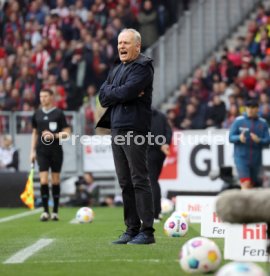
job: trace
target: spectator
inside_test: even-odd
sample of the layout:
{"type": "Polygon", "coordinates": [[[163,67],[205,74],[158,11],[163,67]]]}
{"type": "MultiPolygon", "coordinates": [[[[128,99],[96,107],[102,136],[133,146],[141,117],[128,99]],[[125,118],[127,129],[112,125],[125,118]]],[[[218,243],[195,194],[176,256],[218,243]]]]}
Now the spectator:
{"type": "Polygon", "coordinates": [[[214,95],[213,98],[213,100],[209,102],[208,107],[206,122],[206,126],[209,127],[221,128],[221,127],[226,115],[226,111],[225,104],[221,99],[219,95],[214,95]]]}
{"type": "Polygon", "coordinates": [[[0,150],[0,172],[3,171],[18,171],[19,163],[19,155],[18,151],[13,145],[13,140],[11,136],[9,135],[4,135],[2,139],[0,150]]]}
{"type": "Polygon", "coordinates": [[[4,109],[4,110],[11,111],[18,111],[20,109],[21,99],[19,92],[20,91],[16,88],[13,88],[10,94],[10,97],[7,98],[5,102],[4,109]]]}
{"type": "Polygon", "coordinates": [[[183,119],[177,127],[184,130],[189,129],[203,129],[205,125],[205,119],[199,111],[197,106],[195,104],[191,103],[189,103],[186,108],[186,113],[184,118],[183,119]]]}
{"type": "Polygon", "coordinates": [[[86,102],[84,103],[85,117],[86,122],[85,125],[85,134],[92,135],[94,134],[95,115],[96,105],[96,89],[95,85],[89,85],[87,89],[87,95],[84,100],[86,102]]]}
{"type": "Polygon", "coordinates": [[[176,112],[174,108],[171,108],[167,110],[166,114],[168,122],[169,125],[171,129],[177,129],[176,124],[176,119],[177,117],[176,112]]]}
{"type": "Polygon", "coordinates": [[[230,128],[232,124],[239,115],[239,112],[236,104],[232,104],[229,109],[227,113],[226,118],[222,125],[223,128],[228,128],[226,129],[230,128]]]}
{"type": "Polygon", "coordinates": [[[58,84],[65,90],[66,98],[67,110],[75,110],[76,107],[75,107],[74,103],[76,99],[75,89],[73,81],[69,78],[69,71],[66,69],[68,68],[62,68],[60,72],[60,77],[58,81],[58,84]]]}
{"type": "Polygon", "coordinates": [[[74,84],[75,85],[74,94],[74,99],[73,103],[72,110],[78,110],[79,108],[82,104],[83,100],[84,90],[86,87],[86,83],[88,75],[87,71],[91,65],[89,63],[89,59],[88,61],[85,57],[83,46],[81,43],[77,43],[76,48],[74,52],[72,57],[71,62],[69,65],[70,78],[74,84]]]}
{"type": "Polygon", "coordinates": [[[154,43],[158,38],[157,14],[156,10],[153,7],[153,5],[151,0],[147,0],[143,2],[143,6],[138,16],[139,28],[142,38],[142,51],[143,51],[154,43]]]}
{"type": "MultiPolygon", "coordinates": [[[[17,119],[18,117],[17,124],[17,133],[24,134],[28,134],[32,132],[32,127],[31,116],[29,116],[29,114],[24,115],[24,112],[20,117],[18,114],[17,119]]],[[[28,112],[33,111],[34,111],[33,107],[31,106],[26,102],[24,103],[23,104],[22,111],[28,112]]]]}

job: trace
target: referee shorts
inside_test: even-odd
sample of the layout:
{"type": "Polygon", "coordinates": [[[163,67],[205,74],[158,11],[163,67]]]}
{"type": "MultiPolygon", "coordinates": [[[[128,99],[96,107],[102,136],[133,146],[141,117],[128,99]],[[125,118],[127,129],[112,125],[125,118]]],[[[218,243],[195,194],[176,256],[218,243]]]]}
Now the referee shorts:
{"type": "Polygon", "coordinates": [[[51,169],[51,172],[60,173],[62,167],[63,159],[63,151],[61,150],[54,150],[56,151],[38,152],[37,153],[37,160],[40,172],[46,171],[50,171],[48,170],[51,169]]]}

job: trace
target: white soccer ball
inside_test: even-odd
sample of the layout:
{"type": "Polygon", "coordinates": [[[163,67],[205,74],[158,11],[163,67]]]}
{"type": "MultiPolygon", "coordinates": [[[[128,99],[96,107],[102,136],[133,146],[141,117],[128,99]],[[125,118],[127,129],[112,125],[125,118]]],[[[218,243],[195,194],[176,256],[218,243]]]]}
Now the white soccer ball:
{"type": "Polygon", "coordinates": [[[161,213],[165,215],[171,213],[174,209],[174,204],[170,199],[166,198],[161,198],[161,213]]]}
{"type": "Polygon", "coordinates": [[[212,272],[216,270],[220,264],[222,258],[221,253],[219,248],[214,241],[203,237],[196,237],[187,241],[182,247],[180,253],[180,258],[179,262],[181,267],[185,272],[190,273],[203,273],[212,272]]]}
{"type": "Polygon", "coordinates": [[[216,275],[217,276],[267,276],[267,273],[259,266],[253,263],[235,262],[230,262],[219,269],[216,275]]]}
{"type": "Polygon", "coordinates": [[[180,211],[174,211],[171,216],[174,217],[174,216],[176,217],[180,217],[178,216],[185,218],[186,221],[189,225],[190,223],[190,216],[188,212],[180,211]]]}
{"type": "Polygon", "coordinates": [[[92,209],[88,207],[83,207],[79,209],[76,214],[76,220],[80,223],[89,223],[93,221],[94,217],[94,213],[92,209]]]}
{"type": "Polygon", "coordinates": [[[181,237],[185,235],[187,233],[188,229],[188,224],[185,219],[184,217],[178,216],[170,216],[166,221],[164,225],[164,231],[167,236],[172,237],[181,237]]]}

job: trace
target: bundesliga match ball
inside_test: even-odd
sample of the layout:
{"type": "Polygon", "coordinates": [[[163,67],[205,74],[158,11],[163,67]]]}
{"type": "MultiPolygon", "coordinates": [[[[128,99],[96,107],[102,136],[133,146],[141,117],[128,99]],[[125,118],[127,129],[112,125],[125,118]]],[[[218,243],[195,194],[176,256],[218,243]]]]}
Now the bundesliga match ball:
{"type": "Polygon", "coordinates": [[[79,209],[76,214],[76,220],[80,223],[89,223],[93,221],[94,217],[94,213],[92,209],[88,207],[83,207],[79,209]]]}
{"type": "Polygon", "coordinates": [[[196,237],[189,240],[182,246],[180,253],[180,258],[179,262],[181,267],[185,272],[190,273],[206,273],[211,272],[216,270],[220,264],[221,260],[221,253],[218,247],[215,242],[209,239],[202,237],[196,237]]]}
{"type": "Polygon", "coordinates": [[[229,263],[220,268],[216,275],[217,276],[267,276],[266,272],[259,266],[253,263],[236,262],[233,262],[229,263]]]}
{"type": "Polygon", "coordinates": [[[188,229],[188,224],[185,219],[184,217],[178,216],[170,216],[166,221],[164,225],[164,231],[167,236],[172,237],[181,237],[185,235],[187,233],[188,229]]]}
{"type": "Polygon", "coordinates": [[[166,214],[167,214],[171,213],[174,209],[174,205],[172,201],[170,199],[166,198],[161,198],[161,213],[165,215],[166,214]]]}
{"type": "Polygon", "coordinates": [[[189,225],[190,223],[190,216],[188,212],[180,211],[174,211],[171,216],[172,217],[179,217],[179,216],[184,218],[189,225]]]}

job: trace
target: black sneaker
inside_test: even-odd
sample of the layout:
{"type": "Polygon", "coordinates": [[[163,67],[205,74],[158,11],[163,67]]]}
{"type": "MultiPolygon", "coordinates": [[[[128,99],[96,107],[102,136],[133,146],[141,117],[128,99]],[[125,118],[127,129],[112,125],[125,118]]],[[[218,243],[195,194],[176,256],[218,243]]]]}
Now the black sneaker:
{"type": "Polygon", "coordinates": [[[129,242],[126,244],[151,244],[155,243],[155,239],[153,235],[149,236],[142,232],[141,232],[136,236],[129,242]]]}
{"type": "Polygon", "coordinates": [[[112,242],[114,244],[126,244],[131,241],[134,237],[134,236],[129,235],[131,234],[124,233],[119,237],[120,238],[112,242]]]}

